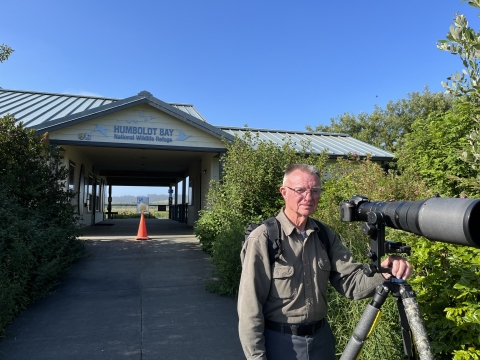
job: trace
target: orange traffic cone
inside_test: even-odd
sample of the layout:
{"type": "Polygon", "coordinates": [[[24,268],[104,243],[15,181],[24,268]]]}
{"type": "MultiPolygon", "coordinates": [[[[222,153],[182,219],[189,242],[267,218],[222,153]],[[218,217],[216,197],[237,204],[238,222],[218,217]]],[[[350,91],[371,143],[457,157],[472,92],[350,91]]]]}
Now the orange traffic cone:
{"type": "Polygon", "coordinates": [[[140,223],[137,235],[136,240],[146,240],[150,239],[147,235],[146,223],[143,212],[141,215],[140,223]]]}

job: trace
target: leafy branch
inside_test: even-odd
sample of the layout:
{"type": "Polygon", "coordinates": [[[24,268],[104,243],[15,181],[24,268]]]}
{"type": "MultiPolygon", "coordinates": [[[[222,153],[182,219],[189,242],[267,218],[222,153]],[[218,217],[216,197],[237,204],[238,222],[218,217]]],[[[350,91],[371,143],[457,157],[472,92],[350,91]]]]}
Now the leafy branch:
{"type": "MultiPolygon", "coordinates": [[[[462,102],[465,102],[471,106],[471,115],[475,122],[473,129],[467,136],[468,146],[461,153],[460,158],[471,166],[477,173],[480,169],[480,147],[479,143],[480,133],[480,114],[477,107],[480,103],[480,31],[478,32],[469,26],[466,16],[462,14],[456,14],[454,22],[450,27],[445,39],[437,41],[437,48],[459,56],[462,61],[464,68],[461,73],[457,72],[447,78],[448,82],[441,82],[448,93],[460,98],[462,102]]],[[[462,0],[470,5],[475,8],[480,8],[480,0],[462,0]]],[[[471,187],[480,188],[480,179],[477,174],[477,179],[471,182],[471,187]]]]}
{"type": "Polygon", "coordinates": [[[2,63],[9,58],[9,57],[14,51],[13,49],[8,46],[4,44],[0,45],[0,63],[2,63]]]}

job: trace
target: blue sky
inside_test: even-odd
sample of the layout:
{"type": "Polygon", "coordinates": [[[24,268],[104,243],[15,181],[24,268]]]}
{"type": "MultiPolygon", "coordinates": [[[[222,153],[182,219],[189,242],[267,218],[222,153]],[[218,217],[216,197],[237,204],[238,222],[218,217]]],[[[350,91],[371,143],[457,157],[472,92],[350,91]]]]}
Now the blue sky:
{"type": "Polygon", "coordinates": [[[427,84],[432,91],[443,91],[440,83],[454,72],[463,69],[459,58],[436,49],[436,40],[444,39],[456,11],[465,14],[474,27],[478,22],[477,11],[458,0],[376,0],[354,1],[219,0],[95,1],[14,1],[0,0],[2,19],[0,26],[0,44],[7,44],[15,50],[9,60],[0,64],[0,87],[10,89],[95,95],[116,98],[126,98],[146,89],[163,101],[193,104],[211,124],[243,127],[291,130],[304,130],[307,125],[329,124],[331,118],[346,112],[372,112],[375,104],[383,107],[390,100],[405,98],[409,92],[422,91],[427,84]]]}

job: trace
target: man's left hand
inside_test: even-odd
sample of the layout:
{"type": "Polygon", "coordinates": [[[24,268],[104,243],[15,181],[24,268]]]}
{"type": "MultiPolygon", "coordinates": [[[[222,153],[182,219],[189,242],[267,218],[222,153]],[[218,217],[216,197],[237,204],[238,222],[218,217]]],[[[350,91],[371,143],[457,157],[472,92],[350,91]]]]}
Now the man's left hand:
{"type": "Polygon", "coordinates": [[[399,279],[407,280],[411,275],[413,270],[411,264],[404,258],[400,256],[392,255],[387,258],[381,263],[381,267],[386,268],[391,268],[391,274],[387,273],[382,273],[383,277],[388,280],[392,275],[399,279]]]}

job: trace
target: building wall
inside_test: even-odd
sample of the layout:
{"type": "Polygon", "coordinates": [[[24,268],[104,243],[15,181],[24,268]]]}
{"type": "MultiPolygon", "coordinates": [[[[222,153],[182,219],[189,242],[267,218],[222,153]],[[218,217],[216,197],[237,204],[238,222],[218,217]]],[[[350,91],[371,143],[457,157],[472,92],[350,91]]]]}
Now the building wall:
{"type": "Polygon", "coordinates": [[[189,171],[189,182],[191,182],[193,186],[193,205],[188,206],[188,225],[193,226],[198,219],[198,215],[199,211],[205,208],[206,202],[206,196],[209,189],[211,180],[216,180],[217,182],[220,178],[220,164],[218,156],[218,153],[202,153],[201,159],[190,166],[189,171]]]}
{"type": "Polygon", "coordinates": [[[74,200],[75,211],[79,218],[79,223],[86,225],[91,225],[92,221],[92,211],[89,210],[87,204],[87,199],[85,195],[85,178],[92,178],[100,183],[100,194],[96,194],[100,201],[98,210],[95,211],[95,223],[104,220],[104,213],[105,205],[104,200],[107,187],[101,185],[105,183],[105,178],[99,176],[95,174],[94,163],[77,151],[74,151],[72,147],[66,146],[62,146],[63,160],[63,164],[68,168],[70,167],[70,163],[73,162],[75,166],[73,174],[73,185],[68,178],[67,181],[67,186],[72,187],[77,194],[74,200]]]}
{"type": "Polygon", "coordinates": [[[123,145],[128,144],[157,146],[204,148],[224,148],[224,144],[217,138],[195,127],[147,105],[144,104],[109,114],[54,131],[50,135],[50,139],[55,140],[80,141],[123,145]]]}
{"type": "Polygon", "coordinates": [[[201,193],[201,178],[202,174],[201,165],[201,161],[197,161],[190,166],[188,175],[190,184],[186,184],[192,187],[193,193],[191,194],[192,200],[192,204],[188,206],[188,225],[193,226],[196,220],[198,220],[198,213],[201,209],[202,200],[201,193]]]}

